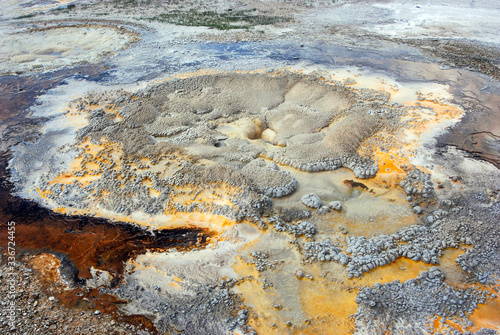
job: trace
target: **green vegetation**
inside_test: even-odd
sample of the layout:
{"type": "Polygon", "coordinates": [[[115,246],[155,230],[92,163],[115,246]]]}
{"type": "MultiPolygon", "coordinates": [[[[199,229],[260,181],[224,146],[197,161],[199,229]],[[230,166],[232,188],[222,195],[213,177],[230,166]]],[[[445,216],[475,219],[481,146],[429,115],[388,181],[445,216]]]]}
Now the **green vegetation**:
{"type": "Polygon", "coordinates": [[[274,16],[267,16],[254,14],[255,9],[251,10],[246,10],[231,12],[220,13],[213,11],[209,11],[199,12],[194,10],[184,11],[176,11],[169,13],[165,13],[154,17],[144,18],[143,19],[151,21],[156,21],[186,26],[203,26],[220,30],[239,29],[248,29],[253,26],[273,24],[279,22],[285,22],[290,20],[290,18],[274,16]]]}

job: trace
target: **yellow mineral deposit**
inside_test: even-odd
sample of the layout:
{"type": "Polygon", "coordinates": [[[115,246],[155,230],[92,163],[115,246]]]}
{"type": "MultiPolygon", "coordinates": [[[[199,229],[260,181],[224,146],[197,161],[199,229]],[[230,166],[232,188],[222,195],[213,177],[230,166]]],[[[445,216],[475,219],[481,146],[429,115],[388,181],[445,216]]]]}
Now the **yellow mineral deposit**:
{"type": "MultiPolygon", "coordinates": [[[[96,173],[100,168],[99,163],[105,164],[109,164],[112,162],[111,151],[115,156],[119,153],[119,149],[115,149],[116,145],[108,141],[104,141],[98,145],[94,144],[87,140],[78,145],[78,148],[82,149],[82,154],[77,159],[72,162],[68,171],[59,175],[53,180],[49,182],[49,186],[56,183],[63,184],[70,184],[76,181],[83,187],[95,181],[100,179],[100,173],[96,173]],[[83,155],[90,155],[91,159],[84,159],[83,155]],[[86,172],[82,177],[74,173],[86,172]]],[[[119,171],[120,165],[116,165],[112,168],[119,171]]]]}
{"type": "Polygon", "coordinates": [[[197,188],[195,185],[180,187],[174,187],[176,195],[171,199],[176,202],[183,205],[188,206],[196,202],[202,202],[202,203],[232,206],[231,196],[240,191],[239,189],[227,184],[227,183],[222,182],[220,183],[213,183],[212,187],[204,189],[197,188]]]}
{"type": "Polygon", "coordinates": [[[449,326],[458,331],[462,332],[466,331],[475,332],[483,328],[492,329],[499,329],[500,321],[500,298],[488,299],[485,304],[480,304],[468,318],[472,322],[473,326],[464,327],[453,322],[453,320],[446,319],[443,324],[441,317],[437,317],[433,324],[432,324],[434,332],[441,332],[445,330],[444,324],[449,326]]]}
{"type": "MultiPolygon", "coordinates": [[[[313,279],[293,277],[293,274],[280,272],[282,277],[278,282],[286,282],[292,277],[298,284],[292,294],[287,298],[277,289],[273,287],[262,289],[262,277],[253,265],[240,260],[233,265],[233,269],[241,276],[251,276],[255,279],[245,281],[237,285],[237,289],[243,294],[245,303],[255,311],[258,317],[251,320],[252,326],[262,334],[312,334],[316,333],[341,334],[351,333],[354,329],[354,324],[350,316],[356,313],[357,305],[354,301],[360,289],[372,286],[377,283],[387,283],[397,280],[401,282],[417,277],[422,271],[428,270],[432,265],[402,257],[387,265],[379,267],[365,274],[360,278],[348,279],[343,266],[333,263],[314,264],[303,266],[296,264],[296,268],[301,268],[308,274],[312,275],[313,279]],[[299,324],[286,325],[290,320],[288,315],[289,311],[299,311],[303,316],[299,324]]],[[[453,286],[463,282],[458,277],[464,275],[454,260],[465,251],[451,248],[443,251],[443,256],[439,258],[440,266],[447,275],[447,283],[453,286]]],[[[493,313],[487,313],[486,306],[498,309],[498,302],[490,302],[483,306],[470,317],[475,319],[482,318],[494,322],[493,313]]],[[[248,248],[252,249],[258,241],[254,241],[248,248]]],[[[294,261],[292,256],[289,261],[294,261]]]]}
{"type": "MultiPolygon", "coordinates": [[[[473,322],[473,326],[466,329],[468,331],[476,332],[482,328],[496,329],[500,329],[500,297],[497,296],[496,298],[487,300],[485,304],[479,306],[471,315],[468,319],[473,322]]],[[[498,294],[496,291],[490,290],[494,294],[498,294]]]]}

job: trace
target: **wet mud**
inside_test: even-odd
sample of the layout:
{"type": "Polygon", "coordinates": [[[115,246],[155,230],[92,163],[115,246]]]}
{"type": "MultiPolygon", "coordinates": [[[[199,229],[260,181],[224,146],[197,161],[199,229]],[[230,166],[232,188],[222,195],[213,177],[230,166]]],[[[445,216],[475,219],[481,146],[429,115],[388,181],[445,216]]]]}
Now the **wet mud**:
{"type": "Polygon", "coordinates": [[[474,158],[484,160],[500,168],[500,88],[494,86],[490,86],[486,83],[481,87],[471,87],[467,90],[462,92],[463,105],[467,106],[467,112],[459,123],[448,129],[448,131],[438,138],[437,145],[438,148],[443,148],[447,146],[453,146],[468,153],[474,158]]]}
{"type": "Polygon", "coordinates": [[[15,116],[23,113],[35,102],[37,97],[45,93],[49,90],[63,83],[68,77],[81,78],[91,81],[98,80],[109,67],[102,65],[95,65],[91,66],[83,66],[68,69],[64,69],[48,73],[42,73],[31,75],[9,75],[0,77],[0,120],[2,123],[15,116]]]}

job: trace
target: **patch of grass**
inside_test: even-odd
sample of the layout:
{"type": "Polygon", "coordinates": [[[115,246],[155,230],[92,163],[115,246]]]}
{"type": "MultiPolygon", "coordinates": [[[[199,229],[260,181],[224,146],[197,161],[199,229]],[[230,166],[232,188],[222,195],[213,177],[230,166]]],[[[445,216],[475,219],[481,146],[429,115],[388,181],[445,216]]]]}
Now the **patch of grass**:
{"type": "Polygon", "coordinates": [[[195,10],[191,10],[187,11],[176,11],[169,13],[164,13],[154,17],[142,18],[145,20],[162,22],[186,26],[203,26],[220,30],[239,29],[248,29],[253,26],[273,24],[279,22],[285,22],[290,20],[290,18],[274,16],[257,15],[253,14],[256,10],[247,10],[223,13],[219,13],[214,11],[209,11],[199,12],[195,10]]]}

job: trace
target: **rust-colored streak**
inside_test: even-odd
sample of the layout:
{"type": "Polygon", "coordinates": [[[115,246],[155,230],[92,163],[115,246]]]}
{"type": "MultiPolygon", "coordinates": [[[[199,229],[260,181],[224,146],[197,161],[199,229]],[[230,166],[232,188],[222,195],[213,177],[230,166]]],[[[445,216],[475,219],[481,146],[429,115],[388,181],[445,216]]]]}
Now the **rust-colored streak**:
{"type": "Polygon", "coordinates": [[[118,305],[127,303],[127,302],[109,294],[99,292],[98,288],[86,291],[79,288],[72,290],[62,290],[55,295],[64,306],[68,308],[84,311],[89,311],[94,312],[96,309],[102,313],[108,313],[117,321],[129,323],[140,329],[146,329],[155,334],[158,332],[151,320],[141,315],[124,315],[119,312],[118,305]]]}
{"type": "Polygon", "coordinates": [[[124,315],[119,312],[118,305],[127,303],[127,301],[118,298],[112,295],[100,292],[99,289],[84,289],[80,287],[73,289],[69,289],[62,280],[58,270],[61,265],[61,261],[56,256],[46,253],[42,253],[30,259],[28,263],[34,271],[34,274],[41,283],[44,290],[57,298],[60,303],[66,307],[80,311],[93,313],[97,310],[102,313],[108,313],[116,320],[122,322],[126,322],[135,326],[140,329],[146,329],[155,334],[158,332],[152,321],[141,315],[124,315]]]}
{"type": "Polygon", "coordinates": [[[61,280],[58,270],[58,268],[61,264],[60,260],[56,257],[54,255],[41,253],[29,261],[29,265],[34,269],[35,273],[40,280],[40,282],[46,285],[51,285],[61,280]]]}
{"type": "MultiPolygon", "coordinates": [[[[114,275],[120,275],[123,271],[123,262],[136,255],[144,252],[148,249],[188,248],[196,244],[199,239],[199,234],[203,235],[202,241],[206,236],[200,231],[196,230],[178,229],[166,231],[158,231],[153,235],[139,228],[126,224],[113,224],[101,219],[93,219],[85,217],[72,217],[68,218],[63,215],[52,214],[31,203],[29,211],[38,210],[39,217],[26,218],[20,215],[1,220],[5,222],[12,220],[16,221],[16,242],[19,248],[31,251],[38,251],[59,252],[67,255],[79,271],[79,277],[90,278],[89,267],[107,271],[114,275]]],[[[6,245],[7,235],[3,233],[0,237],[1,244],[6,245]]],[[[25,204],[21,204],[18,210],[22,211],[27,209],[25,204]]]]}
{"type": "Polygon", "coordinates": [[[359,188],[363,190],[367,190],[368,188],[365,184],[351,180],[345,180],[342,182],[346,185],[348,185],[354,188],[359,188]]]}

